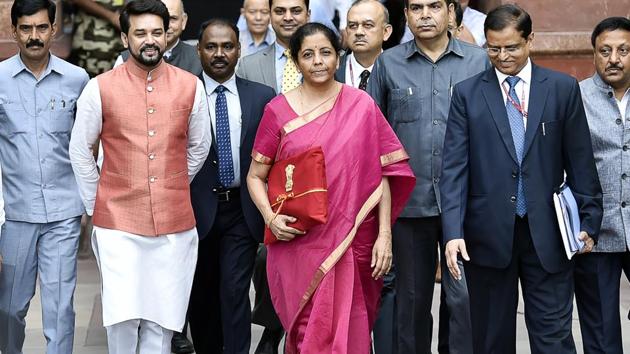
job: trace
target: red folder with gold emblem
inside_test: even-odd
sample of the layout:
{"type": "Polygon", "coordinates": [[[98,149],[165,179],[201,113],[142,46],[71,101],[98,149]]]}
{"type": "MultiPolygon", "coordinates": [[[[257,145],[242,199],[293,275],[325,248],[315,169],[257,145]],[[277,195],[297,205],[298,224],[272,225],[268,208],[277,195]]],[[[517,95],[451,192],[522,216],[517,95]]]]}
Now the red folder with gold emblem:
{"type": "MultiPolygon", "coordinates": [[[[302,153],[274,163],[268,175],[268,196],[272,209],[276,215],[281,214],[295,217],[297,221],[288,225],[302,231],[307,231],[313,226],[326,223],[328,206],[327,189],[324,155],[321,147],[314,147],[302,153]]],[[[269,244],[279,241],[267,226],[265,230],[264,244],[269,244]]]]}

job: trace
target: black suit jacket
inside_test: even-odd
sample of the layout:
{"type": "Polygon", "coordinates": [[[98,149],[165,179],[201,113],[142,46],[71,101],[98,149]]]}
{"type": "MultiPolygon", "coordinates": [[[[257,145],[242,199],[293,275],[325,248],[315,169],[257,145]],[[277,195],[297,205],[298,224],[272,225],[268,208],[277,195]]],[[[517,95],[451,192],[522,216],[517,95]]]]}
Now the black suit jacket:
{"type": "Polygon", "coordinates": [[[345,83],[346,77],[346,69],[348,54],[351,52],[348,50],[341,56],[340,61],[339,67],[335,73],[335,80],[342,83],[345,83]]]}
{"type": "MultiPolygon", "coordinates": [[[[244,217],[251,235],[260,243],[263,239],[264,223],[261,215],[251,199],[246,183],[246,178],[251,161],[251,154],[258,126],[262,117],[265,105],[275,96],[274,90],[264,85],[240,78],[236,76],[236,83],[241,105],[242,115],[240,157],[240,198],[244,217]]],[[[195,177],[190,186],[191,194],[191,201],[197,224],[197,229],[200,239],[205,238],[212,228],[218,209],[218,201],[214,189],[219,188],[216,139],[213,140],[209,155],[202,168],[195,177]]],[[[203,75],[199,76],[203,82],[203,75]]]]}
{"type": "MultiPolygon", "coordinates": [[[[443,170],[440,182],[444,242],[464,237],[472,263],[487,267],[504,268],[511,262],[515,219],[515,198],[517,190],[518,163],[504,101],[494,67],[454,86],[443,151],[443,170]]],[[[595,165],[588,126],[577,81],[573,77],[532,65],[532,74],[522,166],[522,173],[529,226],[534,247],[546,272],[554,273],[566,269],[570,264],[565,255],[559,231],[552,198],[554,191],[563,183],[565,171],[568,184],[574,192],[580,212],[581,228],[596,240],[602,220],[602,192],[595,165]]]]}

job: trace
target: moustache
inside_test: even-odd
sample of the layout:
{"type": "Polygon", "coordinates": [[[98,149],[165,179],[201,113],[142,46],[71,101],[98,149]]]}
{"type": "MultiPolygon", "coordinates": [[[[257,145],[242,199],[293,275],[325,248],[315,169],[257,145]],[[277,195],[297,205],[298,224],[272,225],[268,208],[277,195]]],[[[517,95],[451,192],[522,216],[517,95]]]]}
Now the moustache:
{"type": "Polygon", "coordinates": [[[623,69],[620,65],[614,64],[608,66],[607,65],[606,70],[616,69],[619,70],[623,70],[623,69]]]}
{"type": "Polygon", "coordinates": [[[140,48],[140,52],[143,52],[149,49],[151,49],[155,50],[159,53],[161,53],[161,49],[157,46],[153,45],[146,45],[140,48]]]}
{"type": "Polygon", "coordinates": [[[229,64],[228,61],[221,59],[217,59],[213,61],[212,60],[211,65],[220,64],[228,65],[229,64]]]}
{"type": "Polygon", "coordinates": [[[45,44],[41,41],[36,39],[32,40],[31,40],[26,43],[26,48],[37,47],[43,47],[44,45],[45,44]]]}

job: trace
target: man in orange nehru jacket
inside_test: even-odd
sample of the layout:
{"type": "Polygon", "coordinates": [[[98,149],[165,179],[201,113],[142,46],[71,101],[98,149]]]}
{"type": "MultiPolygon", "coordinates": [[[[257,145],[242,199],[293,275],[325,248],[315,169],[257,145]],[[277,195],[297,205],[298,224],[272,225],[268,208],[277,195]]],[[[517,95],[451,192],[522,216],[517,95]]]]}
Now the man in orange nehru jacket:
{"type": "Polygon", "coordinates": [[[70,144],[70,156],[87,214],[93,214],[94,233],[92,243],[102,277],[103,321],[107,331],[109,353],[170,353],[172,332],[183,328],[196,262],[198,240],[190,198],[189,183],[202,166],[208,154],[211,142],[210,121],[203,85],[196,76],[162,61],[170,13],[160,0],[133,0],[126,5],[120,16],[123,43],[129,49],[131,56],[124,64],[91,80],[78,100],[77,113],[70,144]],[[103,145],[104,161],[99,174],[92,152],[99,138],[103,145]]]}

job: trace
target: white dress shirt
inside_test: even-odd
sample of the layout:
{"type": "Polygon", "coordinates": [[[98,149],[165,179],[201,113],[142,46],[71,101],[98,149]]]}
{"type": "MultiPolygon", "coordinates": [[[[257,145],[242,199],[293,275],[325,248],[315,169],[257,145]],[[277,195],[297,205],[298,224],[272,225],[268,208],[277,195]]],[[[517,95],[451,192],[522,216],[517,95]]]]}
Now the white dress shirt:
{"type": "Polygon", "coordinates": [[[345,71],[346,84],[353,86],[354,88],[358,88],[361,80],[361,75],[364,70],[368,70],[371,73],[373,65],[366,68],[361,65],[356,59],[353,53],[347,54],[347,59],[345,71]]]}
{"type": "Polygon", "coordinates": [[[319,22],[336,31],[337,30],[333,25],[332,21],[335,16],[335,11],[337,11],[339,18],[339,29],[341,30],[345,29],[347,20],[347,13],[352,4],[352,0],[311,0],[309,6],[311,12],[310,17],[310,22],[319,22]]]}
{"type": "Polygon", "coordinates": [[[469,7],[464,10],[462,22],[468,29],[472,35],[475,40],[476,44],[482,47],[485,45],[486,41],[484,29],[484,23],[486,18],[485,14],[469,7]]]}
{"type": "MultiPolygon", "coordinates": [[[[523,110],[527,113],[529,105],[530,90],[532,71],[531,60],[528,58],[526,64],[516,76],[520,78],[514,89],[523,110]]],[[[506,80],[510,75],[503,74],[495,68],[495,71],[498,79],[499,85],[503,87],[501,90],[503,100],[507,105],[507,96],[506,91],[509,92],[510,86],[506,80]]],[[[527,116],[523,117],[525,129],[527,129],[527,116]]]]}
{"type": "Polygon", "coordinates": [[[230,128],[230,135],[231,151],[234,175],[234,181],[228,188],[240,187],[240,143],[242,120],[242,113],[238,91],[236,83],[236,76],[234,73],[232,77],[222,84],[211,78],[204,72],[203,75],[205,83],[206,93],[208,97],[208,104],[212,129],[216,137],[216,99],[217,95],[215,91],[218,85],[222,85],[226,88],[225,92],[228,110],[228,116],[230,128]]]}
{"type": "MultiPolygon", "coordinates": [[[[99,86],[95,77],[89,81],[77,102],[77,111],[70,142],[69,152],[72,165],[82,198],[88,215],[92,215],[100,176],[93,155],[93,150],[102,130],[102,106],[99,86]]],[[[196,93],[192,110],[189,118],[187,155],[189,180],[191,181],[203,165],[211,145],[211,138],[208,110],[203,84],[197,79],[196,93]]]]}

